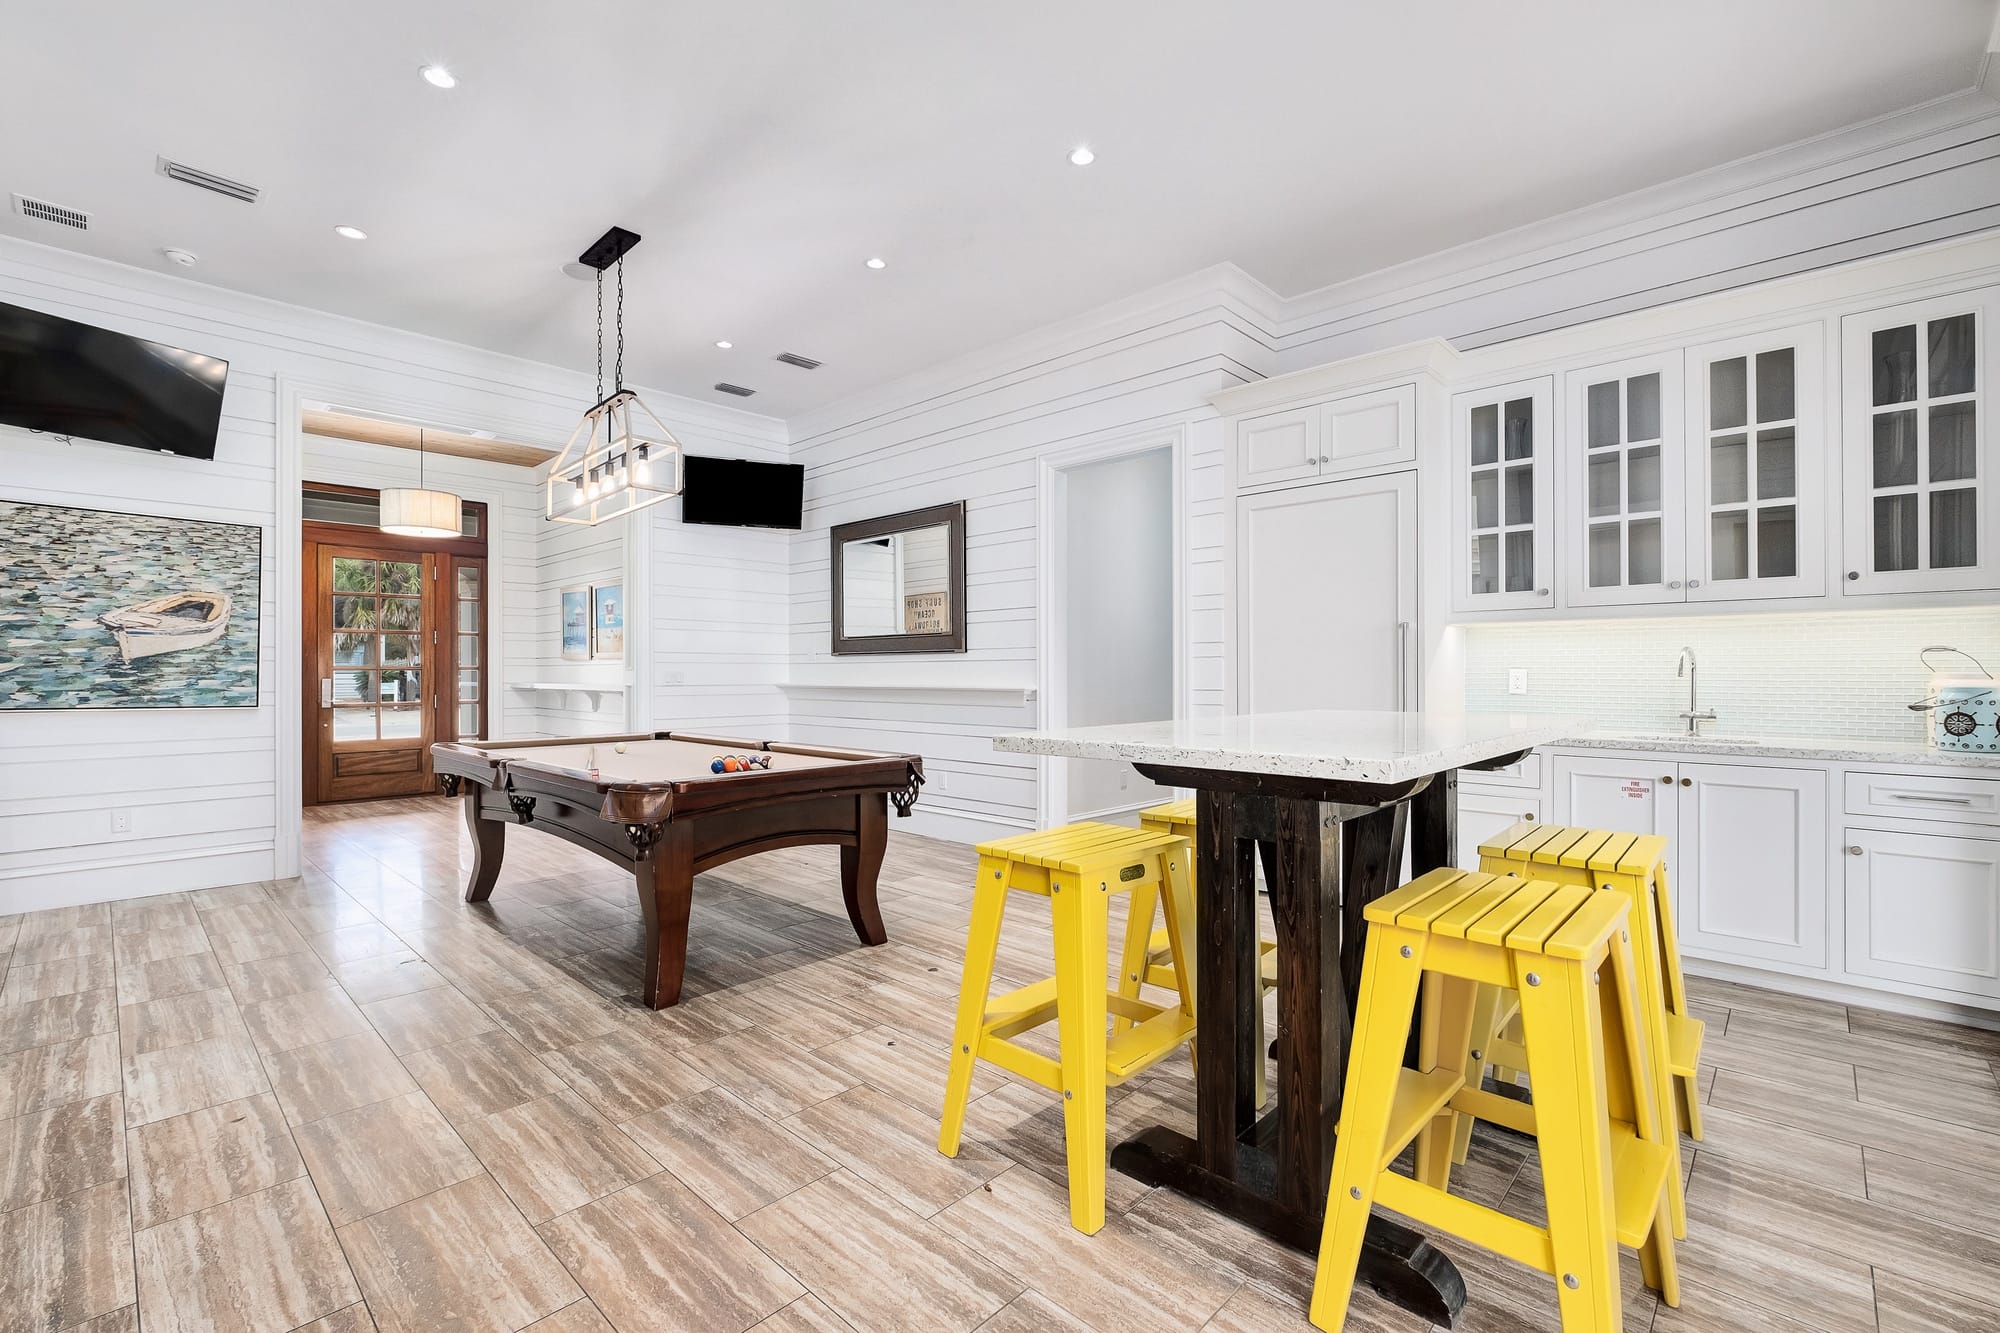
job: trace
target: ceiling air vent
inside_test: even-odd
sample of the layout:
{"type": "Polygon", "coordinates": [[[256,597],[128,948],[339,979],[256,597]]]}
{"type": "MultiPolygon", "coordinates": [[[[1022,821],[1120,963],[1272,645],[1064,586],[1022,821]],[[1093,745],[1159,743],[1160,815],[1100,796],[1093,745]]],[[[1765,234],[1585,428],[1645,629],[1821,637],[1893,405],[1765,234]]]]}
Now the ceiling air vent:
{"type": "Polygon", "coordinates": [[[819,361],[793,353],[786,352],[777,355],[775,359],[782,363],[806,370],[818,369],[823,363],[819,361]]]}
{"type": "Polygon", "coordinates": [[[11,197],[15,211],[23,216],[82,230],[89,230],[90,214],[81,210],[73,209],[14,193],[11,197]]]}
{"type": "Polygon", "coordinates": [[[713,386],[716,391],[742,397],[753,396],[756,390],[725,382],[719,382],[713,386]]]}
{"type": "Polygon", "coordinates": [[[159,172],[168,178],[248,203],[256,202],[261,192],[259,188],[239,182],[184,164],[160,157],[157,162],[159,172]]]}

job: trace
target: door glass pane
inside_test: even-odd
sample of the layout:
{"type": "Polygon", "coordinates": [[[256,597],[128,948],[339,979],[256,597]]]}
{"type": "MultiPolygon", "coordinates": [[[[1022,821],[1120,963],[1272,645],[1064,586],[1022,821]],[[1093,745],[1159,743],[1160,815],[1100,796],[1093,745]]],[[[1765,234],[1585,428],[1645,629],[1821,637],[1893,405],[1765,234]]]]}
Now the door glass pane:
{"type": "Polygon", "coordinates": [[[421,710],[414,707],[385,708],[381,709],[381,722],[382,740],[420,738],[422,729],[421,710]]]}
{"type": "Polygon", "coordinates": [[[1534,507],[1533,468],[1529,463],[1508,468],[1506,472],[1506,521],[1509,526],[1532,524],[1535,518],[1534,507]]]}
{"type": "Polygon", "coordinates": [[[1500,584],[1499,563],[1499,540],[1497,535],[1490,533],[1472,538],[1470,589],[1475,595],[1498,592],[1500,584]]]}
{"type": "Polygon", "coordinates": [[[1531,457],[1533,452],[1533,402],[1530,398],[1507,402],[1505,414],[1505,443],[1506,457],[1511,460],[1531,457]]]}
{"type": "Polygon", "coordinates": [[[415,635],[390,634],[382,636],[383,665],[404,666],[420,664],[420,637],[415,635]]]}
{"type": "Polygon", "coordinates": [[[1744,503],[1748,493],[1748,445],[1745,436],[1737,434],[1720,438],[1712,442],[1710,456],[1711,504],[1727,504],[1744,503]]]}
{"type": "Polygon", "coordinates": [[[1759,422],[1791,420],[1796,416],[1794,350],[1788,347],[1761,353],[1756,357],[1756,415],[1759,422]]]}
{"type": "Polygon", "coordinates": [[[1791,426],[1759,432],[1757,447],[1757,492],[1759,500],[1797,496],[1795,433],[1791,426]]]}
{"type": "Polygon", "coordinates": [[[1873,485],[1877,488],[1913,485],[1917,483],[1917,416],[1914,410],[1877,414],[1874,419],[1873,460],[1873,485]]]}
{"type": "Polygon", "coordinates": [[[1718,581],[1740,580],[1749,578],[1749,525],[1747,512],[1739,509],[1716,512],[1711,515],[1711,579],[1718,581]]]}
{"type": "Polygon", "coordinates": [[[336,557],[333,562],[333,589],[337,592],[369,592],[375,590],[377,563],[371,560],[336,557]]]}
{"type": "Polygon", "coordinates": [[[462,510],[461,529],[461,536],[475,538],[481,535],[483,523],[483,507],[467,503],[462,510]]]}
{"type": "Polygon", "coordinates": [[[1929,479],[1933,482],[1968,480],[1976,475],[1976,404],[1969,401],[1930,408],[1929,479]]]}
{"type": "Polygon", "coordinates": [[[457,730],[459,739],[464,740],[478,739],[479,711],[476,704],[462,704],[458,710],[458,723],[457,730]]]}
{"type": "Polygon", "coordinates": [[[1476,529],[1498,527],[1499,502],[1498,498],[1499,482],[1497,472],[1492,469],[1474,473],[1471,480],[1472,526],[1476,529]]]}
{"type": "Polygon", "coordinates": [[[1976,535],[1976,490],[1966,487],[1931,492],[1930,564],[1935,568],[1956,568],[1977,564],[1976,535]]]}
{"type": "Polygon", "coordinates": [[[381,591],[388,594],[415,595],[421,592],[421,565],[413,562],[383,562],[381,566],[382,585],[381,591]]]}
{"type": "Polygon", "coordinates": [[[1622,572],[1622,560],[1620,524],[1615,523],[1593,524],[1589,529],[1588,552],[1588,580],[1591,587],[1618,587],[1622,572]]]}
{"type": "Polygon", "coordinates": [[[334,637],[333,661],[336,666],[363,667],[375,665],[376,635],[360,633],[336,633],[334,637]]]}
{"type": "Polygon", "coordinates": [[[1973,392],[1975,382],[1974,318],[1970,313],[1931,321],[1927,326],[1928,340],[1930,397],[1940,397],[1973,392]]]}
{"type": "Polygon", "coordinates": [[[1627,473],[1627,512],[1657,512],[1661,507],[1660,472],[1660,450],[1658,446],[1631,449],[1628,454],[1627,473]]]}
{"type": "Polygon", "coordinates": [[[376,709],[370,708],[338,708],[333,711],[333,738],[335,742],[363,741],[376,739],[376,709]]]}
{"type": "Polygon", "coordinates": [[[1797,575],[1796,507],[1791,505],[1765,507],[1758,511],[1757,536],[1757,556],[1758,578],[1789,578],[1797,575]]]}
{"type": "Polygon", "coordinates": [[[420,672],[410,670],[386,670],[380,673],[380,698],[383,703],[415,703],[419,701],[420,672]]]}
{"type": "Polygon", "coordinates": [[[336,596],[333,600],[334,626],[339,629],[376,629],[376,600],[371,597],[336,596]]]}
{"type": "Polygon", "coordinates": [[[458,698],[461,703],[478,701],[479,697],[479,673],[475,670],[462,670],[458,671],[458,698]]]}
{"type": "Polygon", "coordinates": [[[1916,569],[1918,553],[1918,502],[1914,493],[1875,497],[1873,506],[1874,528],[1874,568],[1878,573],[1916,569]]]}
{"type": "Polygon", "coordinates": [[[479,628],[479,604],[475,602],[459,602],[457,609],[457,627],[460,632],[476,632],[479,628]]]}
{"type": "Polygon", "coordinates": [[[1506,587],[1509,592],[1531,591],[1535,585],[1533,541],[1533,532],[1525,531],[1508,532],[1505,537],[1506,553],[1506,587]]]}
{"type": "Polygon", "coordinates": [[[461,565],[456,572],[457,596],[462,599],[477,599],[480,594],[480,567],[461,565]]]}
{"type": "Polygon", "coordinates": [[[462,636],[458,638],[457,661],[460,666],[475,666],[479,664],[479,638],[474,636],[462,636]]]}
{"type": "Polygon", "coordinates": [[[1614,445],[1620,442],[1619,427],[1619,381],[1591,384],[1587,391],[1587,444],[1592,449],[1614,445]]]}
{"type": "Polygon", "coordinates": [[[1470,438],[1470,461],[1473,466],[1490,465],[1498,460],[1498,405],[1488,404],[1472,408],[1469,418],[1470,438]]]}
{"type": "Polygon", "coordinates": [[[1660,439],[1660,407],[1661,375],[1656,372],[1634,377],[1627,382],[1627,441],[1644,441],[1660,439]]]}
{"type": "Polygon", "coordinates": [[[421,600],[416,598],[383,598],[380,602],[381,627],[388,630],[417,630],[421,624],[421,600]]]}
{"type": "Polygon", "coordinates": [[[1632,521],[1629,526],[1629,583],[1634,586],[1659,584],[1663,578],[1662,571],[1661,522],[1658,518],[1632,521]]]}
{"type": "Polygon", "coordinates": [[[1747,360],[1740,357],[1714,362],[1710,368],[1710,430],[1739,429],[1746,425],[1747,360]]]}
{"type": "Polygon", "coordinates": [[[361,703],[372,703],[376,698],[376,673],[368,671],[337,670],[332,673],[334,685],[333,697],[336,704],[361,703]]]}
{"type": "Polygon", "coordinates": [[[1614,452],[1590,459],[1588,468],[1589,515],[1595,517],[1618,514],[1620,510],[1620,456],[1614,452]]]}
{"type": "Polygon", "coordinates": [[[1914,324],[1876,331],[1872,336],[1872,363],[1873,405],[1882,406],[1910,402],[1916,398],[1916,329],[1914,324]]]}

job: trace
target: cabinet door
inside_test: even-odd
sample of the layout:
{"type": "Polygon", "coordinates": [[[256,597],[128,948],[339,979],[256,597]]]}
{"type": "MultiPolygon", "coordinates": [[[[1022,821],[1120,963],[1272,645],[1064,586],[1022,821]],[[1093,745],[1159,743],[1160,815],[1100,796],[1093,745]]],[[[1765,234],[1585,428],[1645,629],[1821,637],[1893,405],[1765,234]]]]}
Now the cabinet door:
{"type": "Polygon", "coordinates": [[[1680,943],[1691,954],[1825,967],[1827,947],[1827,793],[1825,772],[1684,762],[1677,773],[1686,784],[1680,791],[1678,837],[1668,851],[1680,943]]]}
{"type": "Polygon", "coordinates": [[[1547,377],[1453,397],[1453,516],[1458,540],[1452,544],[1454,610],[1465,611],[1553,606],[1554,469],[1551,449],[1553,381],[1547,377]]]}
{"type": "Polygon", "coordinates": [[[1847,969],[1854,974],[2000,998],[2000,841],[1868,830],[1847,830],[1844,852],[1847,917],[1847,969]]]}
{"type": "Polygon", "coordinates": [[[1917,303],[1843,319],[1844,414],[1845,592],[1866,593],[1989,588],[2000,584],[1992,475],[1995,459],[1984,391],[1996,369],[1991,320],[2000,287],[1917,303]]]}
{"type": "Polygon", "coordinates": [[[1687,600],[1696,601],[1816,596],[1824,593],[1823,503],[1825,480],[1820,461],[1827,451],[1821,368],[1824,358],[1824,329],[1816,324],[1693,349],[1688,354],[1687,600]]]}
{"type": "Polygon", "coordinates": [[[1683,601],[1683,477],[1681,359],[1676,355],[1632,361],[1567,374],[1563,458],[1570,532],[1565,599],[1572,605],[1619,605],[1683,601]]]}
{"type": "Polygon", "coordinates": [[[1414,473],[1406,472],[1351,481],[1287,489],[1239,499],[1237,514],[1237,710],[1269,712],[1319,708],[1393,710],[1416,708],[1417,667],[1415,637],[1417,570],[1414,473]]]}
{"type": "Polygon", "coordinates": [[[1415,464],[1415,387],[1406,385],[1335,400],[1321,407],[1319,463],[1323,475],[1335,475],[1415,464]]]}
{"type": "Polygon", "coordinates": [[[1674,836],[1677,799],[1675,764],[1669,756],[1650,762],[1618,758],[1590,758],[1559,755],[1554,760],[1555,782],[1552,818],[1565,825],[1630,833],[1674,836]]]}
{"type": "Polygon", "coordinates": [[[1514,792],[1490,792],[1461,789],[1459,798],[1457,866],[1461,869],[1475,872],[1479,867],[1478,848],[1482,843],[1522,820],[1541,821],[1543,800],[1537,795],[1514,792]]]}
{"type": "Polygon", "coordinates": [[[1239,421],[1236,430],[1237,485],[1247,487],[1318,477],[1320,471],[1319,408],[1307,407],[1239,421]]]}

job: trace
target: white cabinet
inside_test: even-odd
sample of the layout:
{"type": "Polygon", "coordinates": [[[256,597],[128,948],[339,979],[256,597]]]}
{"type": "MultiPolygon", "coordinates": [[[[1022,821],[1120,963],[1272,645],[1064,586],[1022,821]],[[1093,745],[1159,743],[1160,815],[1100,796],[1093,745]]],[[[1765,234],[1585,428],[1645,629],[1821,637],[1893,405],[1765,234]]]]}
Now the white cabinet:
{"type": "Polygon", "coordinates": [[[1235,427],[1235,481],[1241,490],[1411,466],[1416,460],[1416,386],[1399,385],[1240,420],[1235,427]]]}
{"type": "Polygon", "coordinates": [[[1545,377],[1453,397],[1453,527],[1462,540],[1451,547],[1454,610],[1467,611],[1534,608],[1554,605],[1554,542],[1553,380],[1545,377]]]}
{"type": "Polygon", "coordinates": [[[1996,358],[1992,317],[2000,301],[1998,287],[1846,317],[1843,321],[1844,521],[1845,591],[1855,594],[1992,588],[2000,585],[2000,523],[1995,517],[1993,433],[1985,391],[2000,366],[1996,358]]]}
{"type": "Polygon", "coordinates": [[[2000,840],[1934,834],[1848,829],[1844,849],[1847,924],[1847,969],[1853,974],[2000,999],[2000,840]]]}
{"type": "Polygon", "coordinates": [[[1415,628],[1418,591],[1414,472],[1401,473],[1274,491],[1239,498],[1236,517],[1236,709],[1241,712],[1270,712],[1317,708],[1392,710],[1416,707],[1417,659],[1415,628]]]}
{"type": "Polygon", "coordinates": [[[1561,457],[1565,477],[1566,601],[1579,607],[1683,601],[1683,467],[1681,356],[1674,352],[1566,374],[1565,419],[1561,457]]]}
{"type": "Polygon", "coordinates": [[[1461,786],[1458,804],[1458,867],[1468,871],[1476,871],[1479,866],[1478,848],[1484,842],[1522,820],[1541,821],[1543,817],[1543,802],[1539,794],[1530,792],[1468,789],[1461,786]]]}
{"type": "Polygon", "coordinates": [[[1828,481],[1821,460],[1830,452],[1824,429],[1824,327],[1817,324],[1692,348],[1687,352],[1688,448],[1685,597],[1691,602],[1823,595],[1825,586],[1824,498],[1828,481]]]}
{"type": "Polygon", "coordinates": [[[1662,834],[1674,840],[1677,803],[1676,766],[1670,755],[1655,761],[1558,755],[1554,761],[1555,789],[1552,818],[1567,825],[1640,834],[1662,834]]]}

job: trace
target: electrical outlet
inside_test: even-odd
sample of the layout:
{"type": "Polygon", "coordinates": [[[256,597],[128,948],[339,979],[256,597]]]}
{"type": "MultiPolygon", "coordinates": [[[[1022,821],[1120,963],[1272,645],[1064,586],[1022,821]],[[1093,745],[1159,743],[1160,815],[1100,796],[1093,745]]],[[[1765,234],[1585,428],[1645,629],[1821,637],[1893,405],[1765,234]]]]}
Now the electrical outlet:
{"type": "Polygon", "coordinates": [[[132,829],[131,813],[129,809],[115,809],[110,812],[110,827],[112,835],[125,835],[130,833],[132,829]]]}
{"type": "Polygon", "coordinates": [[[1508,691],[1510,695],[1525,695],[1529,692],[1528,679],[1528,672],[1524,669],[1510,669],[1508,673],[1508,691]]]}

